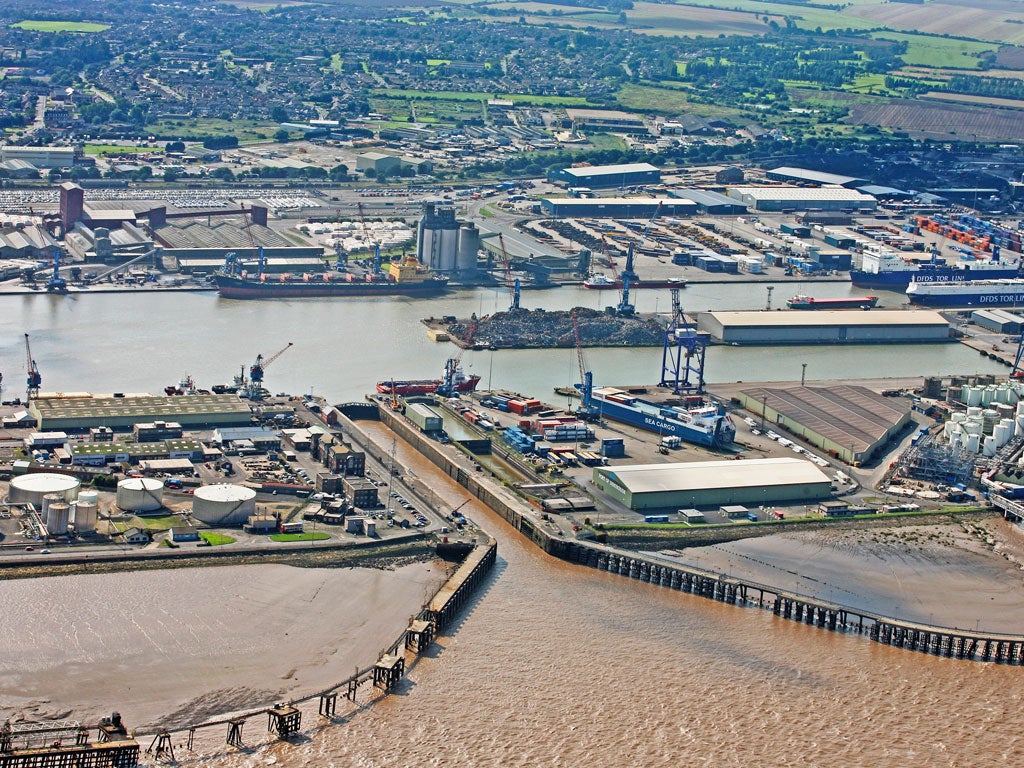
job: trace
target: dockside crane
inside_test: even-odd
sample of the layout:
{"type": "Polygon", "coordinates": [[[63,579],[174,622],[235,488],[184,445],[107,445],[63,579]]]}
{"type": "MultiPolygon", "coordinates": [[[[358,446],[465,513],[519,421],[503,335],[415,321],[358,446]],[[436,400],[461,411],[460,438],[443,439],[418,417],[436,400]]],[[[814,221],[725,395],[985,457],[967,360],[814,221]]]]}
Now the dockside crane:
{"type": "Polygon", "coordinates": [[[619,303],[615,308],[616,315],[625,316],[631,316],[635,314],[635,306],[630,303],[630,290],[631,282],[635,282],[638,279],[633,266],[634,262],[634,245],[631,241],[628,247],[625,271],[621,272],[622,286],[619,303]]]}
{"type": "Polygon", "coordinates": [[[372,244],[373,248],[373,264],[372,271],[375,276],[381,273],[382,263],[380,247],[380,241],[371,238],[362,203],[358,202],[357,207],[364,237],[368,243],[372,244]]]}
{"type": "Polygon", "coordinates": [[[586,421],[594,421],[599,419],[599,409],[592,402],[593,380],[592,372],[587,369],[582,344],[577,315],[575,311],[571,314],[573,326],[574,340],[580,375],[580,382],[578,388],[581,394],[581,402],[576,411],[577,416],[586,421]]]}
{"type": "Polygon", "coordinates": [[[436,393],[444,397],[451,397],[457,395],[457,377],[462,356],[466,350],[472,345],[479,322],[474,318],[471,323],[463,346],[455,356],[446,360],[442,384],[437,387],[436,393]]]}
{"type": "Polygon", "coordinates": [[[33,359],[30,346],[29,334],[25,332],[26,365],[27,377],[26,404],[33,397],[37,397],[39,393],[42,379],[35,360],[33,359]]]}
{"type": "Polygon", "coordinates": [[[513,312],[520,309],[521,284],[518,278],[513,279],[511,265],[504,243],[502,234],[500,232],[498,236],[502,257],[505,274],[506,285],[510,293],[510,304],[509,311],[513,312]]]}
{"type": "Polygon", "coordinates": [[[660,386],[670,388],[674,394],[687,393],[704,394],[704,366],[706,349],[708,342],[708,334],[699,332],[690,324],[681,308],[678,288],[671,288],[672,306],[672,318],[665,331],[663,346],[663,359],[660,386]]]}
{"type": "Polygon", "coordinates": [[[53,259],[53,271],[47,286],[48,293],[66,293],[68,289],[66,280],[60,276],[60,249],[55,247],[53,259]]]}
{"type": "Polygon", "coordinates": [[[286,346],[267,358],[264,358],[262,354],[258,354],[256,360],[249,370],[249,381],[246,387],[245,396],[251,399],[256,400],[262,399],[264,390],[262,385],[266,368],[275,361],[294,344],[290,341],[286,346]]]}

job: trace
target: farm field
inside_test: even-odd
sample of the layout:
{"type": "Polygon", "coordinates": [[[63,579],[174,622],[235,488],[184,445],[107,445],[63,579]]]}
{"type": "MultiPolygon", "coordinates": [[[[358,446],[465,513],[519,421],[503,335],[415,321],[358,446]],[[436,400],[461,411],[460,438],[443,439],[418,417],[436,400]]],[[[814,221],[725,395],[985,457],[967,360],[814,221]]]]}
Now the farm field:
{"type": "Polygon", "coordinates": [[[626,109],[664,114],[676,114],[684,112],[702,117],[714,117],[733,118],[740,115],[740,110],[732,108],[708,104],[690,103],[685,91],[673,88],[628,84],[621,87],[616,93],[617,102],[626,109]]]}
{"type": "Polygon", "coordinates": [[[820,27],[823,32],[835,29],[870,29],[880,26],[869,19],[861,19],[852,14],[860,8],[852,6],[841,12],[827,9],[784,3],[762,2],[758,0],[686,0],[686,3],[677,3],[674,7],[679,9],[694,8],[713,8],[718,12],[729,11],[742,11],[761,16],[766,14],[773,17],[792,18],[797,26],[802,29],[813,30],[820,27]]]}
{"type": "Polygon", "coordinates": [[[901,59],[909,66],[915,66],[958,69],[978,69],[980,65],[978,55],[987,52],[995,52],[999,46],[995,44],[925,35],[907,34],[887,31],[872,33],[871,38],[903,42],[907,43],[907,51],[901,55],[901,59]]]}
{"type": "Polygon", "coordinates": [[[844,11],[845,18],[865,23],[873,27],[885,27],[895,30],[913,31],[935,35],[968,35],[975,40],[997,41],[1016,44],[1024,43],[1024,8],[1007,8],[1004,3],[992,8],[983,0],[969,6],[939,3],[912,4],[908,3],[894,3],[853,6],[844,11]]]}
{"type": "Polygon", "coordinates": [[[910,101],[891,100],[887,103],[871,104],[853,104],[846,122],[851,124],[872,125],[896,131],[902,131],[914,137],[966,141],[997,141],[1018,142],[1024,140],[1024,113],[1006,109],[981,109],[972,105],[953,105],[923,104],[910,101]]]}
{"type": "Polygon", "coordinates": [[[1015,109],[1024,109],[1024,100],[1020,100],[983,96],[937,92],[923,93],[919,98],[937,101],[960,103],[1015,109]]]}

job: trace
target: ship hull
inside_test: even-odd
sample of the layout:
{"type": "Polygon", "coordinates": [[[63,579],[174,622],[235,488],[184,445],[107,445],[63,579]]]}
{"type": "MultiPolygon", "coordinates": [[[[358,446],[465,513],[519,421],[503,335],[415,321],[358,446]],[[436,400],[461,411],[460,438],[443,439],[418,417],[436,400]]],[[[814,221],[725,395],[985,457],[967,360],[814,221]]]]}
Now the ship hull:
{"type": "MultiPolygon", "coordinates": [[[[381,394],[392,394],[392,386],[396,394],[404,396],[432,394],[444,383],[441,379],[435,380],[395,381],[381,381],[376,384],[376,390],[381,394]]],[[[474,375],[465,380],[455,383],[454,387],[456,391],[461,393],[474,391],[481,380],[480,376],[474,375]]]]}
{"type": "MultiPolygon", "coordinates": [[[[653,281],[645,280],[630,283],[630,289],[655,288],[685,288],[687,284],[687,280],[671,280],[653,281]]],[[[593,290],[620,290],[624,287],[622,281],[600,282],[595,282],[584,281],[582,287],[593,290]]]]}
{"type": "Polygon", "coordinates": [[[637,409],[609,400],[595,397],[593,402],[600,410],[602,416],[666,436],[676,436],[689,443],[711,447],[725,448],[732,444],[735,433],[734,428],[723,415],[711,425],[706,426],[686,424],[677,420],[643,412],[637,409]]]}
{"type": "Polygon", "coordinates": [[[434,279],[405,284],[393,282],[363,282],[277,281],[273,280],[261,281],[218,274],[215,278],[219,294],[223,298],[242,299],[329,297],[362,296],[399,296],[420,297],[435,296],[445,291],[447,281],[434,279]]]}
{"type": "Polygon", "coordinates": [[[826,310],[868,308],[876,306],[879,297],[871,296],[853,297],[842,299],[821,299],[791,300],[786,303],[790,309],[801,310],[826,310]]]}
{"type": "Polygon", "coordinates": [[[1024,288],[1011,293],[989,294],[968,290],[951,294],[907,294],[911,304],[926,306],[959,307],[1000,307],[1013,306],[1024,307],[1024,288]]]}
{"type": "Polygon", "coordinates": [[[876,273],[859,270],[850,270],[852,284],[861,287],[897,290],[904,289],[912,282],[934,282],[938,283],[949,282],[970,282],[980,280],[1015,278],[1020,276],[1017,268],[973,270],[947,267],[938,269],[916,270],[906,270],[876,273]]]}

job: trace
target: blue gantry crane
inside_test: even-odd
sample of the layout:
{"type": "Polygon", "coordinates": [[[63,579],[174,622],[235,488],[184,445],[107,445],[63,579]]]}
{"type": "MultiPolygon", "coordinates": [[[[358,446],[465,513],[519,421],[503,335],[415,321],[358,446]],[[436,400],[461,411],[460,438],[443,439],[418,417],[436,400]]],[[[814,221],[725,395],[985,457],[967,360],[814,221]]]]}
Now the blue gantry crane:
{"type": "Polygon", "coordinates": [[[689,322],[681,308],[678,288],[671,288],[672,306],[672,317],[665,331],[663,346],[662,374],[660,386],[670,388],[674,394],[686,393],[704,394],[704,369],[706,348],[709,340],[708,334],[697,331],[689,322]]]}
{"type": "Polygon", "coordinates": [[[599,408],[592,401],[593,385],[593,377],[592,372],[588,370],[584,356],[577,314],[574,310],[571,314],[573,325],[574,340],[580,374],[580,382],[577,386],[581,396],[581,401],[576,410],[577,416],[586,421],[593,421],[598,419],[600,414],[599,408]]]}

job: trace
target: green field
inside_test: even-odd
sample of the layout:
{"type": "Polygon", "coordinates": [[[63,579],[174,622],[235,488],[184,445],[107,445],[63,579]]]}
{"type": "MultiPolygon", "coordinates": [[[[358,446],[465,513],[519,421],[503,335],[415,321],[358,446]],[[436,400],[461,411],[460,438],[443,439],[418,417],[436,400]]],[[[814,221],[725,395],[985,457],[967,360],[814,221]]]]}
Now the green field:
{"type": "Polygon", "coordinates": [[[23,20],[10,26],[28,31],[49,32],[64,32],[87,33],[101,32],[109,28],[109,25],[97,23],[64,21],[36,20],[23,20]]]}
{"type": "Polygon", "coordinates": [[[209,118],[194,118],[190,119],[165,119],[148,124],[146,129],[158,138],[171,139],[196,140],[211,136],[234,135],[242,143],[269,140],[280,127],[277,123],[248,120],[233,120],[209,118]]]}
{"type": "Polygon", "coordinates": [[[318,541],[330,539],[330,534],[319,532],[302,532],[304,533],[285,534],[281,533],[272,535],[268,538],[276,542],[314,541],[318,541]]]}
{"type": "Polygon", "coordinates": [[[872,33],[871,38],[907,42],[907,51],[900,56],[906,64],[914,66],[923,66],[939,68],[979,69],[978,55],[990,51],[994,52],[999,46],[993,44],[927,35],[904,34],[886,31],[872,33]]]}
{"type": "Polygon", "coordinates": [[[443,101],[484,101],[490,99],[508,100],[517,104],[539,106],[588,106],[589,104],[585,97],[571,97],[524,94],[493,94],[481,92],[449,91],[431,91],[404,89],[374,89],[369,93],[374,96],[398,99],[432,100],[443,101]]]}
{"type": "Polygon", "coordinates": [[[93,144],[86,144],[83,150],[86,155],[111,155],[155,152],[163,152],[163,148],[113,145],[93,144]]]}
{"type": "Polygon", "coordinates": [[[219,546],[234,543],[236,539],[227,535],[210,532],[200,532],[200,538],[211,546],[219,546]]]}
{"type": "Polygon", "coordinates": [[[168,530],[172,527],[183,525],[183,519],[178,515],[172,515],[149,517],[142,517],[136,516],[131,519],[129,525],[143,530],[147,530],[155,532],[168,530]]]}
{"type": "Polygon", "coordinates": [[[739,109],[708,104],[690,103],[686,92],[677,88],[627,84],[617,90],[616,99],[624,109],[642,112],[652,112],[662,114],[677,114],[685,112],[703,117],[712,117],[733,118],[739,115],[739,109]]]}

